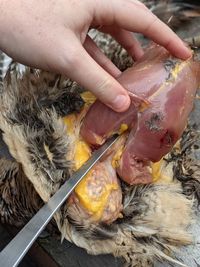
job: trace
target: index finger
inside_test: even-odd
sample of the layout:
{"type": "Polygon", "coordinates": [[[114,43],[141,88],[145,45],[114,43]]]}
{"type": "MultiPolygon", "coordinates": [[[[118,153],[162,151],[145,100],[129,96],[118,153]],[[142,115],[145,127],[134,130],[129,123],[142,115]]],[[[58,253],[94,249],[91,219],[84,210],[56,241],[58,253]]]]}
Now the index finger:
{"type": "Polygon", "coordinates": [[[129,31],[142,33],[143,34],[151,39],[155,42],[163,46],[171,53],[175,56],[184,59],[186,59],[191,56],[191,52],[188,47],[186,47],[182,40],[164,23],[160,20],[148,9],[140,2],[140,6],[137,1],[129,0],[111,0],[99,6],[98,18],[98,23],[101,25],[116,25],[120,27],[129,31]]]}

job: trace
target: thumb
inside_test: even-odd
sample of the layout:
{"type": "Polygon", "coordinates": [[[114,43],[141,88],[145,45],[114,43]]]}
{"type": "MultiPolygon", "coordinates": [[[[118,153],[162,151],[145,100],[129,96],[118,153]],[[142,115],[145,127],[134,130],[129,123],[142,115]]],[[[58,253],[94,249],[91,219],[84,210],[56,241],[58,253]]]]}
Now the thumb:
{"type": "MultiPolygon", "coordinates": [[[[118,112],[122,112],[129,108],[130,103],[130,99],[126,90],[108,73],[89,55],[80,42],[75,36],[72,41],[70,38],[70,42],[74,47],[66,47],[68,52],[63,59],[61,69],[57,69],[65,75],[74,80],[86,89],[90,91],[100,100],[106,105],[118,112]]],[[[68,38],[69,41],[69,35],[68,38]]]]}

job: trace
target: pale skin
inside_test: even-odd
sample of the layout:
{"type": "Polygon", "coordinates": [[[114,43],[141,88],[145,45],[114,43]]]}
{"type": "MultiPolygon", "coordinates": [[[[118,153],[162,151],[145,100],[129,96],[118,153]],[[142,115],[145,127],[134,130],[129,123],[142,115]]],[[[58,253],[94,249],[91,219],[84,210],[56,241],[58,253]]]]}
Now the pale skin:
{"type": "Polygon", "coordinates": [[[155,42],[163,46],[167,49],[174,55],[180,58],[186,59],[191,56],[191,52],[172,30],[171,30],[155,16],[142,4],[138,1],[132,0],[44,0],[40,1],[36,0],[0,0],[0,49],[16,60],[30,66],[59,73],[71,78],[92,92],[102,101],[113,109],[119,112],[126,110],[130,103],[130,99],[125,89],[117,82],[116,77],[120,74],[120,70],[102,53],[88,35],[89,28],[97,28],[101,31],[111,34],[128,52],[133,58],[137,59],[142,56],[143,51],[140,45],[131,32],[138,32],[143,34],[155,42]]]}

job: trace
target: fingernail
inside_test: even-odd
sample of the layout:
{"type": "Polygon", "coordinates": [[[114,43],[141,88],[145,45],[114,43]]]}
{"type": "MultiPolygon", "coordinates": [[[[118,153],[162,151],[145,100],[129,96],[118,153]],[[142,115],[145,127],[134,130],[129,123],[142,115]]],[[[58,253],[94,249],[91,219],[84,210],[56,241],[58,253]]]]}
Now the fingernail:
{"type": "Polygon", "coordinates": [[[187,59],[192,56],[192,52],[188,44],[184,42],[183,41],[183,46],[184,44],[182,51],[184,51],[184,55],[183,58],[186,59],[187,59]]]}
{"type": "Polygon", "coordinates": [[[113,102],[112,102],[110,106],[112,106],[110,107],[116,111],[122,112],[123,111],[127,110],[130,104],[130,98],[128,96],[122,95],[117,95],[113,102]]]}

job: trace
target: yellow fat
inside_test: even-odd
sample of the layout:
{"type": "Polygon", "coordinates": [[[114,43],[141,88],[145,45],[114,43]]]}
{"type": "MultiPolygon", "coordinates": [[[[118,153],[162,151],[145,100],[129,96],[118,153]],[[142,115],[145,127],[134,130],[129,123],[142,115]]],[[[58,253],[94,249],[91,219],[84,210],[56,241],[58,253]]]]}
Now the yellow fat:
{"type": "MultiPolygon", "coordinates": [[[[94,219],[98,221],[101,217],[104,211],[106,204],[107,206],[108,199],[112,190],[117,190],[118,188],[118,184],[106,184],[101,193],[101,195],[98,195],[94,194],[90,195],[89,188],[89,184],[91,180],[90,177],[94,175],[95,170],[91,170],[78,185],[75,189],[75,192],[81,204],[88,212],[92,214],[94,219]]],[[[89,146],[83,141],[78,141],[76,145],[75,151],[75,155],[74,159],[75,163],[75,168],[78,169],[88,160],[91,154],[91,151],[89,146]]]]}
{"type": "Polygon", "coordinates": [[[118,168],[119,166],[119,161],[122,155],[123,149],[125,147],[121,146],[114,155],[112,159],[112,167],[114,168],[118,168]]]}
{"type": "Polygon", "coordinates": [[[76,120],[77,119],[75,114],[71,114],[63,118],[63,121],[64,123],[67,127],[67,133],[69,134],[73,134],[74,132],[76,120]]]}
{"type": "Polygon", "coordinates": [[[152,172],[153,182],[155,182],[161,178],[161,165],[163,160],[162,158],[159,162],[153,163],[151,164],[152,172]]]}
{"type": "Polygon", "coordinates": [[[155,183],[171,183],[172,181],[172,177],[163,173],[163,170],[165,170],[164,164],[164,160],[162,158],[159,162],[153,163],[151,165],[153,181],[155,183]]]}
{"type": "Polygon", "coordinates": [[[93,136],[95,139],[95,143],[99,145],[102,145],[103,141],[102,142],[102,137],[96,134],[93,134],[93,136]]]}
{"type": "Polygon", "coordinates": [[[95,102],[96,98],[91,92],[87,91],[85,93],[84,91],[81,95],[81,96],[86,104],[89,105],[95,102]]]}
{"type": "Polygon", "coordinates": [[[144,112],[148,107],[149,109],[150,103],[148,103],[144,101],[143,101],[139,107],[139,112],[144,112]]]}
{"type": "Polygon", "coordinates": [[[185,65],[189,64],[188,62],[190,61],[184,61],[182,62],[177,62],[174,68],[170,73],[170,75],[171,75],[173,79],[170,79],[161,85],[160,88],[151,95],[148,100],[151,102],[151,100],[155,98],[162,90],[165,90],[167,84],[174,82],[174,80],[176,80],[180,71],[185,67],[185,65]]]}
{"type": "MultiPolygon", "coordinates": [[[[79,184],[75,189],[75,192],[79,200],[81,205],[91,214],[95,220],[99,220],[102,216],[106,205],[107,205],[110,194],[113,190],[117,190],[120,186],[116,183],[106,184],[103,188],[101,194],[99,195],[94,194],[90,194],[89,189],[89,184],[91,181],[90,177],[96,174],[92,173],[96,170],[94,169],[89,172],[79,184]]],[[[88,160],[91,155],[91,150],[88,144],[82,140],[78,137],[74,142],[74,152],[73,156],[74,166],[74,172],[78,169],[88,160]]],[[[64,117],[63,120],[67,128],[67,134],[71,134],[74,135],[76,126],[77,116],[74,114],[64,117]]],[[[86,92],[82,94],[82,96],[86,102],[90,103],[95,101],[95,99],[90,92],[86,92]]],[[[122,125],[120,130],[124,131],[127,129],[127,125],[122,125]]],[[[120,154],[118,150],[118,155],[115,156],[116,160],[120,158],[122,151],[120,154]]]]}
{"type": "Polygon", "coordinates": [[[180,62],[178,62],[175,66],[171,73],[172,77],[175,79],[176,79],[179,73],[187,63],[187,61],[185,62],[178,63],[180,62]]]}
{"type": "Polygon", "coordinates": [[[75,189],[76,195],[78,196],[79,200],[82,205],[87,211],[91,213],[96,220],[100,219],[108,202],[108,198],[109,198],[111,192],[118,189],[118,184],[108,184],[104,186],[100,195],[92,194],[90,197],[90,192],[88,191],[89,187],[89,183],[90,181],[89,177],[92,176],[92,172],[95,170],[91,170],[75,189]]]}
{"type": "Polygon", "coordinates": [[[121,125],[118,133],[121,134],[127,130],[128,129],[128,125],[124,123],[122,124],[121,125]]]}
{"type": "Polygon", "coordinates": [[[75,167],[76,170],[80,168],[89,158],[91,155],[91,150],[89,146],[86,142],[80,140],[76,142],[75,147],[75,153],[74,157],[75,167]]]}
{"type": "MultiPolygon", "coordinates": [[[[80,168],[89,158],[91,155],[91,150],[88,144],[82,140],[78,139],[74,141],[74,156],[73,160],[75,164],[74,165],[74,169],[76,170],[80,168]]],[[[76,117],[73,113],[72,115],[67,116],[63,119],[65,124],[67,125],[67,133],[70,134],[75,134],[74,130],[75,130],[76,121],[76,117]]]]}

